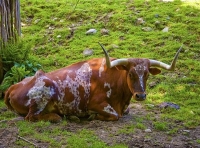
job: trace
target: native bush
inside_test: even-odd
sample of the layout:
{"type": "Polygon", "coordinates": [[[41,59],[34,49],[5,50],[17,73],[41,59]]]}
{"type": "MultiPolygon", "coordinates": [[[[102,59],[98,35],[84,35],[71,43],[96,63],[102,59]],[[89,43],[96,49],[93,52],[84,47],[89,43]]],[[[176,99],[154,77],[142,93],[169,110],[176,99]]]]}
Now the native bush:
{"type": "Polygon", "coordinates": [[[29,61],[26,61],[22,63],[13,62],[15,63],[13,67],[11,67],[11,69],[7,71],[5,75],[4,74],[4,79],[1,85],[0,86],[0,90],[4,91],[11,85],[16,83],[20,81],[26,77],[34,75],[37,70],[40,69],[41,69],[41,65],[36,63],[36,64],[29,61]]]}
{"type": "Polygon", "coordinates": [[[24,78],[28,76],[32,76],[38,69],[41,69],[41,65],[35,62],[35,63],[29,60],[30,46],[29,44],[24,44],[24,41],[22,40],[18,41],[20,42],[13,43],[15,42],[10,42],[6,43],[6,44],[2,50],[0,50],[0,55],[2,58],[3,65],[4,77],[3,81],[0,86],[0,91],[4,91],[11,85],[16,83],[20,81],[24,78]]]}

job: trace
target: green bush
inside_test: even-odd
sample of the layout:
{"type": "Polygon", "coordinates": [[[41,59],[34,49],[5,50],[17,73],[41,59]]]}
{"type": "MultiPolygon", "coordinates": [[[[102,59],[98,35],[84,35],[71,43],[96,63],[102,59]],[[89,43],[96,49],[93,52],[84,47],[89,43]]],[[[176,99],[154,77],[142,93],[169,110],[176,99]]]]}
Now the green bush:
{"type": "Polygon", "coordinates": [[[37,70],[40,69],[41,69],[41,65],[36,63],[36,64],[28,59],[29,57],[30,49],[30,45],[23,42],[23,40],[19,40],[19,41],[15,43],[13,42],[9,42],[4,46],[2,50],[0,50],[0,55],[2,59],[3,65],[4,77],[3,81],[0,86],[0,91],[5,91],[9,86],[18,82],[25,78],[25,77],[34,75],[37,70]]]}
{"type": "Polygon", "coordinates": [[[11,41],[7,43],[6,44],[3,48],[4,49],[0,50],[0,55],[2,59],[3,64],[3,68],[4,72],[5,73],[11,69],[11,67],[13,67],[15,62],[19,63],[23,63],[22,62],[27,60],[29,56],[30,50],[30,45],[24,43],[23,40],[18,40],[18,42],[15,42],[15,43],[11,41]]]}
{"type": "Polygon", "coordinates": [[[29,62],[31,61],[26,61],[22,63],[21,64],[16,62],[13,63],[15,63],[13,67],[8,71],[6,73],[4,76],[4,79],[1,85],[0,86],[0,90],[4,91],[11,85],[16,83],[20,81],[26,77],[34,75],[37,70],[42,68],[40,64],[36,64],[29,62]]]}

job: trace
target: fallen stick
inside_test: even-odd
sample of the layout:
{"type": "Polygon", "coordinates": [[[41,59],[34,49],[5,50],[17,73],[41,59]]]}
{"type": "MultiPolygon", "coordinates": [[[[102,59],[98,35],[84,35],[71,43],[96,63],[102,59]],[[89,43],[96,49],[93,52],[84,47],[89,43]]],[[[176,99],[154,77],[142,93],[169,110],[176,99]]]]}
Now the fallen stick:
{"type": "Polygon", "coordinates": [[[7,120],[1,120],[0,123],[3,123],[9,121],[7,120]]]}
{"type": "Polygon", "coordinates": [[[30,141],[20,136],[17,136],[18,138],[24,140],[24,141],[33,145],[36,147],[39,147],[37,145],[30,141]]]}
{"type": "Polygon", "coordinates": [[[18,117],[16,118],[11,119],[1,120],[0,123],[2,123],[12,121],[20,121],[24,120],[24,117],[18,117]]]}

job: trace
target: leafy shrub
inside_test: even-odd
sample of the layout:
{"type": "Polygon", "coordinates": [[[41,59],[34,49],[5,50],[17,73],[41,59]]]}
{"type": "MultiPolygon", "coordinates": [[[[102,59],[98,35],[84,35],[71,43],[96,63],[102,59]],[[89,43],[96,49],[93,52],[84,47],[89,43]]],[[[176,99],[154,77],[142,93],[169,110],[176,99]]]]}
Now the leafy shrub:
{"type": "Polygon", "coordinates": [[[6,43],[0,51],[0,58],[2,59],[3,67],[0,67],[1,68],[3,69],[4,77],[3,81],[0,86],[0,93],[1,91],[3,92],[11,85],[16,83],[20,81],[26,77],[34,75],[37,70],[42,68],[40,64],[36,64],[31,61],[28,60],[31,47],[30,48],[31,44],[27,44],[24,40],[18,39],[17,42],[13,42],[12,40],[6,43]]]}
{"type": "Polygon", "coordinates": [[[14,62],[15,63],[13,67],[8,71],[6,73],[4,76],[4,79],[1,85],[0,86],[0,90],[4,91],[11,85],[16,83],[20,81],[26,77],[34,75],[37,70],[42,68],[40,64],[36,64],[29,62],[31,61],[26,61],[21,64],[20,63],[14,62]]]}
{"type": "Polygon", "coordinates": [[[26,44],[21,40],[19,40],[19,41],[15,43],[11,42],[6,43],[6,45],[4,46],[2,50],[0,50],[0,55],[3,62],[3,67],[4,73],[5,73],[11,69],[11,67],[13,67],[15,62],[19,63],[23,63],[23,61],[26,61],[28,59],[30,51],[30,45],[26,44]]]}

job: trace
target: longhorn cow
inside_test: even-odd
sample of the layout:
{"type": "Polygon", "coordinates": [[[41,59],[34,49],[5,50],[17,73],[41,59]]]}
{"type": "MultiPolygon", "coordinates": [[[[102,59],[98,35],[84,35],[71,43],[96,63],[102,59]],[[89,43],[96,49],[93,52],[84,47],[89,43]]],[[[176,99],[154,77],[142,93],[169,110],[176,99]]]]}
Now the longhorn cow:
{"type": "Polygon", "coordinates": [[[175,69],[177,59],[182,46],[177,52],[170,66],[169,65],[159,61],[148,59],[136,58],[118,59],[110,58],[107,52],[100,43],[105,55],[105,58],[98,58],[76,63],[66,67],[47,73],[40,70],[39,69],[34,76],[23,79],[22,81],[9,87],[5,95],[4,101],[8,108],[25,117],[25,120],[32,121],[37,121],[42,120],[55,122],[59,122],[62,118],[64,116],[88,117],[89,119],[93,119],[109,121],[113,121],[118,120],[126,111],[132,97],[138,101],[146,100],[146,84],[149,74],[156,75],[162,71],[157,68],[160,68],[171,71],[175,69]]]}

